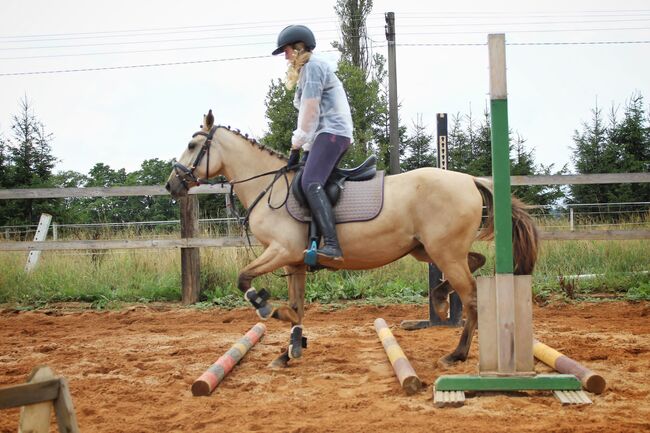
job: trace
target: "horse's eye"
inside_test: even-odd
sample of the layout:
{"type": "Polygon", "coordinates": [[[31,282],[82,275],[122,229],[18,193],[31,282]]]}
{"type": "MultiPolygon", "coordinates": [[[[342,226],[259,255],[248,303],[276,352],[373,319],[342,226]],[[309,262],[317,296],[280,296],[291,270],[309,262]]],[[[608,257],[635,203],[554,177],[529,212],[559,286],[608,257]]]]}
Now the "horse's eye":
{"type": "Polygon", "coordinates": [[[191,150],[195,148],[196,144],[195,142],[191,141],[188,144],[188,149],[191,150]]]}

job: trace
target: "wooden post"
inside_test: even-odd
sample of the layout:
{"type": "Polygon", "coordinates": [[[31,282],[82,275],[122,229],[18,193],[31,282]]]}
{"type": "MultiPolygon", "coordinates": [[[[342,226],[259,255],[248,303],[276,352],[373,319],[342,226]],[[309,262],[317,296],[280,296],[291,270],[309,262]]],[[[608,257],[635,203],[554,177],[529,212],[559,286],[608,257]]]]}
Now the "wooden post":
{"type": "Polygon", "coordinates": [[[394,12],[387,12],[385,15],[386,24],[385,29],[386,38],[388,43],[388,66],[389,88],[389,131],[390,153],[390,162],[389,166],[391,175],[400,174],[399,149],[399,126],[397,89],[396,68],[396,54],[395,31],[395,16],[394,12]]]}
{"type": "MultiPolygon", "coordinates": [[[[199,248],[181,248],[182,297],[182,304],[187,305],[198,302],[200,293],[200,261],[199,248]]],[[[199,229],[198,224],[199,204],[197,195],[189,195],[179,200],[180,210],[181,234],[181,238],[193,238],[198,236],[199,229]]]]}
{"type": "MultiPolygon", "coordinates": [[[[39,222],[34,238],[34,242],[41,242],[46,240],[47,235],[52,218],[51,214],[42,213],[39,222]]],[[[29,273],[37,266],[41,251],[39,250],[32,250],[29,254],[25,268],[25,272],[29,273]]]]}

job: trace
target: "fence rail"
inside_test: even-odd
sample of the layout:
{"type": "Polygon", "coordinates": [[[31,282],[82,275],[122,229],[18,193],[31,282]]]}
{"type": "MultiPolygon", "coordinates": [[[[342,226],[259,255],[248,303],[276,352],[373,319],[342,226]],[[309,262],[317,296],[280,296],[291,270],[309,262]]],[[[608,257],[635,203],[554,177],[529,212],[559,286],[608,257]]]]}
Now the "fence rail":
{"type": "MultiPolygon", "coordinates": [[[[227,185],[202,185],[192,189],[189,196],[178,201],[181,209],[181,239],[111,240],[56,241],[40,242],[18,242],[8,241],[0,242],[0,251],[31,251],[141,249],[180,248],[182,260],[182,295],[183,303],[188,304],[198,301],[199,262],[198,258],[199,248],[210,247],[235,247],[247,245],[243,237],[198,238],[198,205],[197,194],[227,193],[229,189],[227,185]]],[[[169,193],[161,186],[128,186],[130,187],[21,189],[0,190],[0,200],[15,199],[88,198],[97,197],[130,196],[163,196],[169,193]]],[[[608,174],[533,176],[511,176],[511,185],[603,184],[618,183],[650,183],[650,173],[618,173],[608,174]]],[[[573,231],[541,232],[541,238],[547,240],[607,240],[650,239],[650,231],[640,230],[593,230],[591,231],[573,231]]],[[[492,179],[486,176],[482,179],[492,179]]]]}

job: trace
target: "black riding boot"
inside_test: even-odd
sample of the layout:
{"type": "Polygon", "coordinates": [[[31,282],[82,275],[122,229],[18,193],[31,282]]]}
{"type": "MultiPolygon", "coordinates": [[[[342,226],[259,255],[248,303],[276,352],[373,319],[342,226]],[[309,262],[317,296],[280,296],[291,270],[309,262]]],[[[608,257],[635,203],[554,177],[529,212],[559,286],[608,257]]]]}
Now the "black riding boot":
{"type": "Polygon", "coordinates": [[[334,216],[331,204],[321,184],[317,183],[312,183],[308,185],[305,195],[309,204],[312,216],[316,222],[323,238],[323,247],[317,250],[317,254],[334,259],[342,259],[342,252],[340,248],[336,232],[334,216]]]}

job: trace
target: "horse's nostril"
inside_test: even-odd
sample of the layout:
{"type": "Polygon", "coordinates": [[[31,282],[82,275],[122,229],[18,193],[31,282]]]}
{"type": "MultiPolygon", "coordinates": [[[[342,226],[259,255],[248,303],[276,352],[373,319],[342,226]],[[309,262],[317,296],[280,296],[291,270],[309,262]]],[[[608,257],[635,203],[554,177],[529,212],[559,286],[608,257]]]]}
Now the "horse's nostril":
{"type": "Polygon", "coordinates": [[[169,191],[170,191],[170,185],[168,181],[165,186],[166,190],[169,191]]]}

